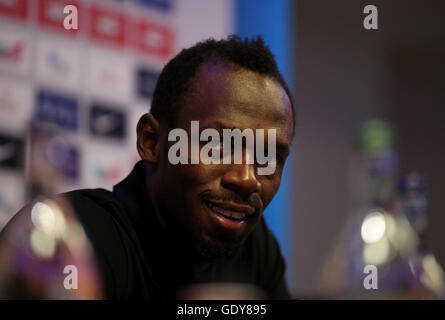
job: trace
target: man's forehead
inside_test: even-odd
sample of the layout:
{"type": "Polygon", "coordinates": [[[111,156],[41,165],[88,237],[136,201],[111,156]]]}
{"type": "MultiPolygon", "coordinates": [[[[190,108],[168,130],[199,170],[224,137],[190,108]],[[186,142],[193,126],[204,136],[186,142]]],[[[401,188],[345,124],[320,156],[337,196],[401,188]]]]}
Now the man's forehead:
{"type": "Polygon", "coordinates": [[[191,118],[203,118],[218,115],[224,117],[233,117],[241,121],[250,119],[255,121],[264,122],[273,122],[280,126],[287,125],[292,118],[292,112],[289,99],[285,91],[277,81],[271,77],[238,66],[233,64],[223,63],[204,63],[199,69],[190,86],[191,91],[187,93],[184,102],[185,112],[191,118]]]}
{"type": "Polygon", "coordinates": [[[244,68],[233,63],[225,62],[206,62],[199,67],[195,76],[192,81],[192,85],[196,91],[200,88],[207,88],[227,90],[231,93],[246,94],[262,92],[266,94],[276,93],[279,89],[280,86],[277,81],[270,76],[266,75],[244,68]]]}

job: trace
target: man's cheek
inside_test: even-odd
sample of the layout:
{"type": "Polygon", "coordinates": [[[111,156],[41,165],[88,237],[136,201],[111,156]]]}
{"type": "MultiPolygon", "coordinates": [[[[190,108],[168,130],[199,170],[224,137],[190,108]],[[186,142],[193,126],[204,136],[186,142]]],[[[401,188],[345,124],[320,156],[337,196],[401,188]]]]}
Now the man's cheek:
{"type": "Polygon", "coordinates": [[[197,185],[206,184],[217,179],[224,174],[224,165],[212,164],[207,165],[203,164],[198,164],[194,165],[183,165],[186,167],[182,172],[183,178],[187,180],[188,183],[192,182],[197,185]]]}
{"type": "Polygon", "coordinates": [[[264,181],[262,182],[262,186],[261,197],[263,201],[263,209],[264,209],[268,206],[275,196],[279,188],[281,179],[275,179],[271,181],[264,181]]]}

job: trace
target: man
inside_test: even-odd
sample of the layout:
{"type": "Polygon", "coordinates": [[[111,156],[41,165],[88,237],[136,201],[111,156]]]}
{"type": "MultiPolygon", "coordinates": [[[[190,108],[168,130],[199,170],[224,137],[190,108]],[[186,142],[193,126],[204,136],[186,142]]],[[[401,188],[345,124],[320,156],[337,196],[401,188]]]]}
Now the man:
{"type": "MultiPolygon", "coordinates": [[[[289,153],[294,128],[295,116],[289,90],[278,70],[272,54],[260,38],[252,40],[232,36],[222,41],[208,40],[182,51],[165,66],[159,77],[154,94],[150,113],[142,116],[137,126],[137,147],[141,160],[126,179],[115,186],[112,192],[100,189],[75,191],[65,194],[77,215],[90,239],[97,257],[103,281],[105,298],[127,299],[132,298],[178,298],[181,290],[193,284],[216,283],[232,283],[251,284],[262,290],[268,298],[281,299],[290,298],[284,276],[285,264],[276,240],[265,224],[262,212],[271,201],[279,188],[284,163],[289,153]],[[200,130],[212,128],[221,133],[226,129],[274,130],[275,135],[268,134],[264,136],[266,143],[273,138],[276,145],[276,165],[272,174],[259,175],[257,170],[261,165],[254,161],[246,161],[250,154],[246,149],[242,163],[205,163],[201,161],[173,164],[168,153],[174,142],[168,135],[173,129],[181,128],[191,135],[191,121],[199,121],[200,130]]],[[[200,140],[199,149],[205,143],[200,140]]],[[[197,155],[189,154],[189,159],[197,155]]]]}

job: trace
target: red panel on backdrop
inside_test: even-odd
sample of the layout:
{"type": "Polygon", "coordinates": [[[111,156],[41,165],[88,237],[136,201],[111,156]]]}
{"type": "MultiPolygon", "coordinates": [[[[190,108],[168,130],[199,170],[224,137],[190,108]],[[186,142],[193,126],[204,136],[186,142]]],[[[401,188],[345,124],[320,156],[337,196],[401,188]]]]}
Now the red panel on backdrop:
{"type": "MultiPolygon", "coordinates": [[[[81,14],[78,1],[69,0],[39,0],[38,5],[38,21],[40,25],[62,31],[67,32],[71,34],[76,34],[76,30],[65,30],[63,24],[65,16],[63,10],[66,5],[75,5],[78,9],[78,16],[81,14]]],[[[79,16],[79,30],[80,28],[80,22],[81,20],[79,16]]]]}
{"type": "Polygon", "coordinates": [[[172,53],[174,49],[174,34],[173,30],[170,26],[153,21],[145,19],[140,19],[137,23],[136,29],[137,31],[137,36],[134,40],[136,41],[136,47],[143,53],[147,54],[151,56],[155,56],[164,59],[168,58],[172,53]]]}
{"type": "Polygon", "coordinates": [[[21,20],[26,20],[28,16],[29,12],[28,7],[28,0],[16,0],[14,1],[0,1],[0,15],[2,15],[10,17],[21,20]]]}
{"type": "Polygon", "coordinates": [[[126,19],[125,14],[99,5],[93,5],[90,10],[90,37],[95,40],[97,40],[111,44],[119,46],[123,46],[125,41],[125,27],[126,19]]]}

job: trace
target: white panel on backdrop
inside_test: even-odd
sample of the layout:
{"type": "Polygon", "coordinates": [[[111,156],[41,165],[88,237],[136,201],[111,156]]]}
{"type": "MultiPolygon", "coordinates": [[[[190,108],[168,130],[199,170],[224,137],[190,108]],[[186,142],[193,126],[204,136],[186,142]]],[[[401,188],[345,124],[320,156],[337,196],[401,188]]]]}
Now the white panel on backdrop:
{"type": "Polygon", "coordinates": [[[13,79],[4,76],[0,78],[0,131],[13,133],[14,134],[23,135],[28,127],[31,118],[33,107],[33,92],[31,86],[28,82],[13,79]]]}
{"type": "Polygon", "coordinates": [[[31,63],[30,46],[32,42],[27,34],[25,29],[7,25],[4,21],[0,25],[0,71],[4,71],[11,74],[17,74],[24,75],[30,71],[31,63]]]}
{"type": "Polygon", "coordinates": [[[79,48],[77,44],[73,41],[62,40],[59,38],[42,38],[38,40],[37,51],[37,74],[38,80],[51,85],[68,89],[78,89],[80,84],[80,69],[81,71],[79,48]]]}
{"type": "Polygon", "coordinates": [[[93,97],[101,99],[106,99],[106,101],[116,101],[121,103],[125,103],[131,100],[134,86],[133,77],[133,67],[127,56],[120,54],[97,49],[91,49],[89,56],[88,67],[87,73],[84,78],[87,80],[87,92],[93,97]]]}

